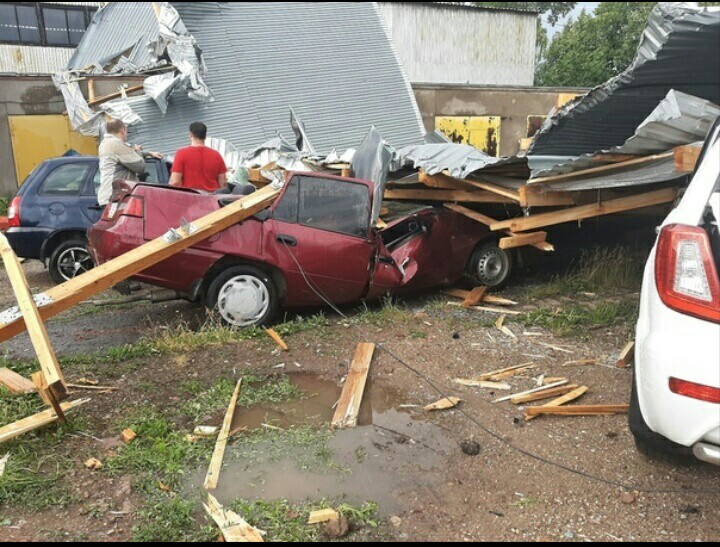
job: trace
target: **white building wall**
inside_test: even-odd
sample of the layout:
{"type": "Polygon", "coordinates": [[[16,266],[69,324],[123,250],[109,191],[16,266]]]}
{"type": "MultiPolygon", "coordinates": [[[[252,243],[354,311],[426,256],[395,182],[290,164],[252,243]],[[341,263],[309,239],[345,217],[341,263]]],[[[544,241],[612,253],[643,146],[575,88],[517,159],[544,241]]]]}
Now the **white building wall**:
{"type": "Polygon", "coordinates": [[[379,2],[379,6],[386,22],[388,32],[400,56],[409,79],[413,83],[488,85],[508,86],[532,86],[534,82],[537,30],[537,19],[536,14],[472,9],[426,3],[396,2],[379,2]]]}

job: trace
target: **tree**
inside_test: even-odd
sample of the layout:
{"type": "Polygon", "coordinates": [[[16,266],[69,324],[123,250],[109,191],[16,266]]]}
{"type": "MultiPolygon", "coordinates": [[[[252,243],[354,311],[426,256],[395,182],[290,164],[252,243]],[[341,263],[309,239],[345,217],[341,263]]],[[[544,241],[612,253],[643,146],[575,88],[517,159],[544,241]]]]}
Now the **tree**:
{"type": "MultiPolygon", "coordinates": [[[[545,86],[593,87],[601,84],[625,70],[633,60],[650,15],[656,3],[652,2],[602,2],[593,15],[583,11],[576,19],[570,21],[548,46],[536,73],[536,85],[545,86]]],[[[707,2],[700,4],[713,5],[707,2]]]]}

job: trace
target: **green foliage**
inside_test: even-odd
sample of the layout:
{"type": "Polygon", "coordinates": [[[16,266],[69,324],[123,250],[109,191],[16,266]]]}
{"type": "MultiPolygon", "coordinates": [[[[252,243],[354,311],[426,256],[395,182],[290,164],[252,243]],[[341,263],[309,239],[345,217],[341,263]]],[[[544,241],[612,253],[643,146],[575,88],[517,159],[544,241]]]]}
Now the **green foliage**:
{"type": "Polygon", "coordinates": [[[145,505],[139,514],[143,523],[133,529],[133,540],[137,542],[150,543],[211,542],[215,540],[218,534],[217,529],[211,525],[201,526],[194,517],[200,506],[199,502],[188,501],[177,496],[171,497],[159,494],[155,494],[150,496],[145,505]]]}
{"type": "Polygon", "coordinates": [[[605,302],[593,307],[576,306],[566,309],[555,309],[543,308],[525,315],[522,319],[526,326],[537,326],[549,329],[558,337],[588,335],[588,329],[603,328],[617,326],[625,326],[629,333],[637,321],[639,310],[638,302],[605,302]]]}
{"type": "MultiPolygon", "coordinates": [[[[601,84],[614,77],[629,67],[634,57],[655,2],[602,2],[593,15],[583,11],[576,19],[569,21],[563,31],[558,34],[547,48],[542,63],[537,67],[536,84],[542,86],[593,87],[601,84]]],[[[705,2],[700,4],[709,5],[717,4],[705,2]]]]}
{"type": "Polygon", "coordinates": [[[9,204],[9,200],[7,198],[1,197],[0,198],[0,216],[7,216],[9,204]]]}

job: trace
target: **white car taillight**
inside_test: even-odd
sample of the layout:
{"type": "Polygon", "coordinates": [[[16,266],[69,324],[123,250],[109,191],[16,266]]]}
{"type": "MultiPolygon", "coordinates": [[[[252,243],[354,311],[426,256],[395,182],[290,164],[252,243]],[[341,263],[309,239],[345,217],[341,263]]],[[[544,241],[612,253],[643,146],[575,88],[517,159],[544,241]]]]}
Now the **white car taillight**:
{"type": "Polygon", "coordinates": [[[9,227],[14,228],[21,227],[20,211],[21,207],[21,196],[16,196],[12,201],[8,209],[8,219],[9,227]]]}
{"type": "Polygon", "coordinates": [[[656,283],[662,301],[670,308],[676,311],[702,319],[720,323],[720,283],[708,234],[705,230],[699,227],[676,225],[670,225],[662,230],[659,240],[656,261],[656,283]]]}

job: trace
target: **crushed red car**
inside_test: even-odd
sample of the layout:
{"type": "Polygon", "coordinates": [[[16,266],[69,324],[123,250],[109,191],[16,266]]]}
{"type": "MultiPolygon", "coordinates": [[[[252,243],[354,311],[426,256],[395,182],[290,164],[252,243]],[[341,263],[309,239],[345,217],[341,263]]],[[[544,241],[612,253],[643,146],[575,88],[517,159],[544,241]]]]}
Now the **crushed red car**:
{"type": "MultiPolygon", "coordinates": [[[[386,202],[383,216],[386,226],[378,230],[372,218],[373,182],[309,173],[288,173],[284,189],[271,208],[137,275],[139,281],[185,293],[191,301],[202,302],[210,309],[216,309],[226,324],[239,327],[268,324],[281,309],[331,305],[335,306],[453,284],[469,275],[475,283],[497,288],[509,278],[513,256],[501,250],[487,227],[446,209],[386,202]]],[[[97,263],[106,262],[167,233],[172,228],[211,213],[239,196],[210,195],[188,190],[119,181],[112,201],[107,207],[100,222],[88,230],[91,251],[97,263]]]]}

